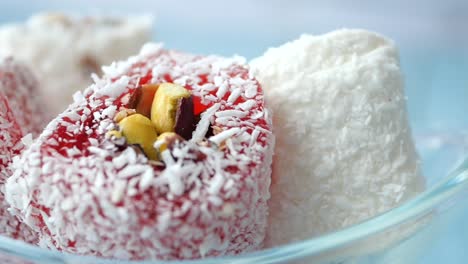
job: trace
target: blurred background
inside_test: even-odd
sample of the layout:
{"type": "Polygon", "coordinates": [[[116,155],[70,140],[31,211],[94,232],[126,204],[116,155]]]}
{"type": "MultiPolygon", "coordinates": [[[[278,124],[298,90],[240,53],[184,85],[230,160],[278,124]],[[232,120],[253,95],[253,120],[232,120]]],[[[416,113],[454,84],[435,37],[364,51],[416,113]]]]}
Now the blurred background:
{"type": "MultiPolygon", "coordinates": [[[[151,14],[155,17],[154,40],[164,42],[166,47],[204,54],[241,55],[250,59],[260,55],[270,46],[276,46],[298,37],[303,33],[320,34],[339,28],[363,28],[379,32],[395,40],[400,49],[401,62],[405,78],[410,120],[421,156],[427,161],[424,165],[424,171],[430,182],[433,175],[445,174],[468,150],[468,0],[427,1],[419,0],[369,1],[313,1],[299,0],[281,1],[277,0],[197,1],[150,1],[136,0],[130,1],[88,0],[63,2],[59,0],[39,1],[1,1],[0,6],[0,23],[22,22],[35,13],[45,11],[63,11],[73,14],[151,14]]],[[[461,212],[448,230],[443,230],[433,250],[427,252],[426,257],[419,263],[461,263],[468,258],[466,247],[468,243],[468,212],[461,212]]]]}
{"type": "Polygon", "coordinates": [[[154,39],[165,43],[166,47],[204,54],[214,53],[224,55],[238,54],[250,58],[261,55],[268,47],[278,45],[298,37],[303,33],[320,34],[339,28],[363,28],[379,32],[395,40],[400,49],[402,63],[406,76],[408,97],[424,96],[420,102],[431,104],[431,110],[426,111],[419,105],[414,107],[410,106],[410,112],[415,130],[427,130],[428,126],[441,126],[440,129],[458,129],[466,127],[465,109],[460,100],[468,100],[468,0],[428,1],[419,0],[409,1],[400,0],[390,1],[319,1],[293,0],[289,1],[271,0],[240,0],[227,2],[202,0],[194,1],[105,0],[97,1],[88,0],[63,2],[59,0],[25,1],[2,1],[0,5],[0,23],[25,21],[32,14],[43,11],[65,11],[72,14],[152,14],[155,19],[154,39]],[[433,121],[438,119],[444,119],[440,124],[433,121]],[[449,108],[439,112],[439,108],[449,108]]]}

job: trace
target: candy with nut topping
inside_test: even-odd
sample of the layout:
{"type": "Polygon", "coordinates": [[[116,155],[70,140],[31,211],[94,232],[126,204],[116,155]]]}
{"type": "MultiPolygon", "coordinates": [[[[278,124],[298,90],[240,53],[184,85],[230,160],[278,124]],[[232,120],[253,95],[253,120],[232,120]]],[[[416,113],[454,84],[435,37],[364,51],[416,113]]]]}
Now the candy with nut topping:
{"type": "Polygon", "coordinates": [[[4,198],[4,183],[12,173],[10,166],[14,156],[19,154],[23,148],[23,142],[26,143],[32,139],[32,135],[25,136],[22,143],[22,138],[29,133],[36,134],[41,128],[45,120],[42,110],[44,107],[37,96],[38,83],[27,68],[16,62],[11,58],[0,58],[0,234],[32,243],[37,242],[37,237],[33,231],[27,226],[19,222],[18,219],[7,211],[9,207],[4,198]]]}
{"type": "Polygon", "coordinates": [[[158,44],[147,44],[136,57],[104,67],[104,78],[95,78],[95,84],[74,96],[74,103],[55,119],[15,163],[15,175],[7,181],[7,197],[18,216],[41,235],[40,245],[66,252],[122,259],[192,259],[210,256],[231,255],[259,249],[262,245],[266,227],[273,143],[270,114],[264,106],[263,93],[258,82],[251,76],[243,58],[237,57],[198,56],[165,50],[158,44]]]}

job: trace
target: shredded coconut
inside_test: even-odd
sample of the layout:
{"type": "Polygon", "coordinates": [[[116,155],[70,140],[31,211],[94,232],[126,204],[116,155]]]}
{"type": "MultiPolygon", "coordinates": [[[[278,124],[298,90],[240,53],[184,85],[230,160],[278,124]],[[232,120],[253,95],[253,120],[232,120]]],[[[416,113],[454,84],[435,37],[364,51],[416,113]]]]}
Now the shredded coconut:
{"type": "Polygon", "coordinates": [[[203,113],[201,114],[201,118],[195,130],[192,135],[192,139],[190,139],[194,142],[197,142],[203,139],[207,132],[210,125],[210,120],[214,115],[221,105],[218,103],[212,106],[203,113]]]}
{"type": "Polygon", "coordinates": [[[299,39],[268,50],[264,55],[250,62],[252,72],[263,86],[268,101],[274,112],[274,128],[278,141],[275,154],[270,214],[266,245],[273,246],[315,236],[351,225],[388,210],[423,190],[424,185],[407,119],[403,85],[397,50],[391,41],[377,34],[361,30],[340,30],[320,36],[303,35],[299,39]]]}
{"type": "MultiPolygon", "coordinates": [[[[124,17],[76,17],[58,13],[45,13],[33,16],[23,24],[8,24],[0,28],[0,55],[7,56],[11,55],[27,63],[38,77],[41,84],[41,96],[46,99],[51,108],[51,113],[56,114],[64,110],[71,101],[73,93],[78,89],[88,86],[91,82],[90,74],[94,72],[99,73],[101,65],[110,63],[117,59],[122,59],[136,52],[147,41],[151,39],[151,31],[152,17],[144,15],[124,17]]],[[[143,52],[151,51],[149,46],[143,52]]]]}
{"type": "Polygon", "coordinates": [[[163,50],[161,45],[149,44],[144,47],[141,54],[106,67],[104,76],[85,90],[75,95],[75,102],[48,125],[38,139],[14,162],[15,173],[7,182],[7,199],[14,209],[14,213],[41,235],[40,245],[67,252],[125,259],[190,259],[206,256],[230,255],[259,249],[264,238],[266,227],[273,142],[270,119],[259,119],[245,124],[239,119],[252,120],[252,115],[265,111],[261,87],[248,73],[247,65],[239,64],[240,58],[204,57],[163,50]],[[122,146],[105,135],[116,126],[112,114],[127,106],[129,95],[139,88],[143,79],[153,83],[170,82],[182,84],[206,104],[191,140],[178,142],[160,154],[161,161],[150,160],[134,146],[122,146]],[[245,102],[247,90],[256,91],[255,104],[250,111],[239,110],[236,105],[245,102]],[[216,120],[225,116],[238,121],[235,126],[220,125],[216,120]],[[213,137],[205,139],[210,127],[219,129],[213,137]],[[251,141],[254,130],[256,141],[251,141]],[[240,94],[231,96],[233,91],[240,94]]]}
{"type": "Polygon", "coordinates": [[[223,131],[216,135],[209,138],[210,141],[218,145],[223,142],[229,138],[233,136],[241,130],[239,127],[233,127],[233,128],[226,130],[223,131]]]}
{"type": "MultiPolygon", "coordinates": [[[[38,238],[36,233],[31,230],[26,224],[20,222],[17,217],[12,215],[16,210],[10,209],[5,197],[5,188],[4,183],[13,173],[12,162],[20,160],[18,156],[24,148],[32,145],[33,139],[42,128],[45,119],[42,110],[46,110],[47,106],[43,106],[37,97],[38,84],[31,72],[25,67],[10,58],[0,58],[0,234],[16,239],[31,243],[37,243],[38,238]]],[[[33,184],[37,179],[40,172],[36,169],[31,171],[31,177],[27,180],[33,184]]],[[[25,190],[26,181],[21,181],[14,191],[25,190]]],[[[32,155],[30,163],[38,165],[37,156],[32,155]]],[[[26,204],[19,204],[19,210],[25,209],[26,204]]]]}

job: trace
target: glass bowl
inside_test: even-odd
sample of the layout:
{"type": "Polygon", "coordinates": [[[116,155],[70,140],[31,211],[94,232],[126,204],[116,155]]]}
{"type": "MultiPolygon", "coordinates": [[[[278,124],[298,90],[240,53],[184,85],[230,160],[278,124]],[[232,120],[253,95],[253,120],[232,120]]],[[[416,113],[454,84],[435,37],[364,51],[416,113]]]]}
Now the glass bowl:
{"type": "Polygon", "coordinates": [[[120,13],[155,13],[156,23],[155,40],[166,42],[166,47],[179,49],[197,53],[230,55],[236,53],[252,58],[260,55],[269,46],[275,46],[298,37],[303,32],[318,34],[342,27],[358,27],[378,31],[394,39],[400,48],[401,63],[405,76],[410,122],[417,147],[420,154],[428,187],[424,193],[394,209],[354,226],[315,238],[274,248],[232,257],[172,262],[156,261],[130,262],[67,254],[43,249],[4,237],[0,237],[0,263],[174,263],[315,263],[319,264],[376,263],[459,263],[466,258],[464,247],[468,242],[468,228],[463,224],[468,217],[468,204],[464,201],[468,195],[468,159],[463,160],[468,151],[468,119],[465,114],[468,110],[468,30],[467,3],[463,1],[408,1],[398,0],[386,2],[360,1],[360,5],[343,1],[329,1],[325,3],[315,3],[311,1],[289,1],[286,6],[285,1],[253,1],[243,0],[228,2],[213,1],[173,2],[135,0],[130,3],[123,1],[96,1],[87,0],[67,3],[64,7],[61,1],[30,1],[25,4],[17,4],[13,0],[0,3],[0,22],[23,20],[35,12],[49,10],[61,10],[74,13],[107,12],[120,13]]]}

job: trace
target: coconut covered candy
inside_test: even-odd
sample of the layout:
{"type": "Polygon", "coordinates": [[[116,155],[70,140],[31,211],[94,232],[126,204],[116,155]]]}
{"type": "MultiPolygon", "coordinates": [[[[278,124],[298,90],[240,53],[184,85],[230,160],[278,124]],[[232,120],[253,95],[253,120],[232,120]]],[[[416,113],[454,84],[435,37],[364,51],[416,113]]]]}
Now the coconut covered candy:
{"type": "Polygon", "coordinates": [[[357,29],[342,29],[318,36],[304,35],[297,39],[266,51],[264,55],[251,61],[252,71],[264,87],[266,97],[274,113],[274,128],[277,141],[272,178],[269,223],[265,245],[270,247],[315,237],[353,225],[389,210],[412,198],[424,190],[425,184],[407,116],[405,92],[397,48],[392,40],[376,33],[357,29]]]}
{"type": "Polygon", "coordinates": [[[100,74],[101,65],[106,65],[116,60],[120,60],[138,52],[142,45],[151,39],[152,17],[142,15],[136,16],[88,16],[70,15],[62,13],[46,13],[38,13],[21,23],[6,24],[0,26],[0,55],[11,56],[28,64],[39,79],[41,84],[40,91],[41,95],[48,97],[49,113],[50,119],[62,112],[71,103],[74,92],[91,84],[90,74],[94,72],[100,74]]]}
{"type": "Polygon", "coordinates": [[[122,259],[191,259],[209,256],[230,255],[258,249],[262,246],[266,228],[273,142],[270,114],[265,107],[261,86],[250,74],[243,58],[225,58],[214,56],[198,56],[167,50],[156,44],[146,44],[137,56],[104,68],[103,78],[94,77],[95,83],[83,92],[74,94],[74,103],[50,123],[39,137],[14,164],[15,174],[7,181],[7,197],[16,215],[40,235],[40,246],[68,252],[122,259]]]}
{"type": "Polygon", "coordinates": [[[31,141],[32,135],[27,133],[38,134],[45,119],[42,111],[44,107],[37,96],[38,84],[31,72],[24,66],[16,62],[11,58],[0,58],[0,234],[2,235],[32,243],[37,241],[37,237],[29,227],[19,222],[17,218],[8,212],[8,205],[4,198],[4,184],[7,178],[12,174],[11,167],[12,160],[16,155],[20,154],[26,144],[31,141]]]}

